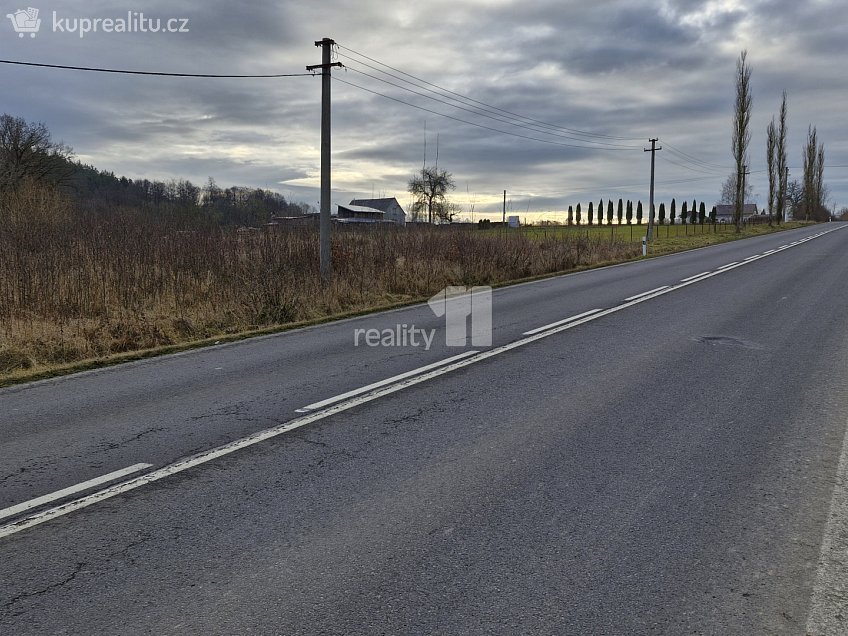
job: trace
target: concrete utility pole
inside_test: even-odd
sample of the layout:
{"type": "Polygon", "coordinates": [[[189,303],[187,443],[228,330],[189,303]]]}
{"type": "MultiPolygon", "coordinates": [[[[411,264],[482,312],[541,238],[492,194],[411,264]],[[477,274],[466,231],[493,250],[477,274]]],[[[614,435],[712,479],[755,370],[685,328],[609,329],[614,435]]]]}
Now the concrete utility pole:
{"type": "Polygon", "coordinates": [[[319,239],[320,247],[320,273],[322,280],[326,283],[330,282],[331,271],[331,70],[333,66],[342,67],[341,62],[331,63],[332,47],[336,43],[331,38],[325,38],[320,41],[316,41],[314,45],[323,47],[322,64],[318,65],[306,66],[307,71],[322,70],[322,109],[321,132],[321,187],[319,239]]]}
{"type": "Polygon", "coordinates": [[[647,241],[651,242],[653,239],[654,217],[655,217],[654,204],[655,165],[655,152],[662,149],[662,147],[656,147],[657,138],[648,139],[651,144],[651,149],[644,149],[645,152],[651,152],[651,172],[650,185],[649,208],[649,216],[647,234],[647,241]]]}
{"type": "Polygon", "coordinates": [[[504,190],[503,203],[502,221],[502,225],[505,226],[506,222],[506,204],[507,192],[508,191],[504,190]]]}

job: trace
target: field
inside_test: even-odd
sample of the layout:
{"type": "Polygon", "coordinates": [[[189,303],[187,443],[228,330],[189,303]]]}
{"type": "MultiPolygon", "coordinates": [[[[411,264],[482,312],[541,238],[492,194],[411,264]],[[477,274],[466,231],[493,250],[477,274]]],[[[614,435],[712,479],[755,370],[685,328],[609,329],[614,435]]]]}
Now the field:
{"type": "MultiPolygon", "coordinates": [[[[649,255],[653,256],[720,243],[777,231],[801,227],[803,222],[792,221],[770,228],[767,223],[745,224],[742,232],[738,235],[733,224],[696,224],[654,225],[654,239],[649,249],[649,255]]],[[[527,226],[517,230],[529,237],[542,238],[584,236],[591,239],[622,242],[641,245],[642,237],[647,235],[647,224],[620,225],[602,226],[527,226]]],[[[494,228],[485,231],[491,233],[517,231],[494,228]]]]}
{"type": "MultiPolygon", "coordinates": [[[[482,230],[441,227],[368,228],[335,232],[332,246],[334,273],[332,283],[323,286],[317,274],[318,238],[315,231],[267,229],[243,231],[230,227],[188,227],[161,221],[153,223],[138,210],[112,210],[108,215],[69,208],[62,198],[41,192],[17,201],[5,201],[0,210],[0,383],[196,345],[423,300],[449,285],[495,285],[641,257],[643,226],[602,228],[531,227],[518,230],[482,230]]],[[[737,238],[730,227],[713,230],[710,226],[662,226],[651,252],[657,254],[737,238]]],[[[769,230],[765,225],[746,229],[745,235],[769,230]]]]}

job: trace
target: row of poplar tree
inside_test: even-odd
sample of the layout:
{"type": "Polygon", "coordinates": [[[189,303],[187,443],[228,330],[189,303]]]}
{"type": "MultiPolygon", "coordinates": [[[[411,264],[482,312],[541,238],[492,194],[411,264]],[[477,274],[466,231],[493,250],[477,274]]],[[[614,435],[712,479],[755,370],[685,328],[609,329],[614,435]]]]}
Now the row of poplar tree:
{"type": "MultiPolygon", "coordinates": [[[[612,200],[609,200],[604,214],[604,200],[599,201],[596,211],[593,201],[589,203],[585,220],[580,203],[575,208],[569,205],[567,225],[595,225],[596,221],[598,225],[603,225],[606,218],[606,225],[612,225],[616,219],[619,225],[624,224],[631,225],[634,219],[634,206],[632,201],[625,202],[620,198],[616,209],[612,200]]],[[[684,224],[702,224],[716,221],[716,209],[714,205],[708,216],[705,203],[693,201],[690,208],[687,201],[683,202],[678,216],[676,200],[673,199],[667,214],[665,203],[661,203],[655,218],[657,223],[661,225],[668,223],[673,225],[677,222],[684,224]]],[[[642,202],[638,201],[635,207],[635,216],[636,224],[643,224],[643,209],[642,202]]]]}

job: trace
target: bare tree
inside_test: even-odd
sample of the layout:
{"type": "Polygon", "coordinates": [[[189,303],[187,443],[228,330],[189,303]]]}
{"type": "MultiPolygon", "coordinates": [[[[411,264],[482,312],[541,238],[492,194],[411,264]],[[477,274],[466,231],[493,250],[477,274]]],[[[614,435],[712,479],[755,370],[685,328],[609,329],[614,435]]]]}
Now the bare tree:
{"type": "Polygon", "coordinates": [[[787,183],[786,194],[786,201],[787,211],[791,212],[792,219],[802,219],[804,214],[803,208],[804,200],[804,189],[802,184],[797,179],[787,183]]]}
{"type": "Polygon", "coordinates": [[[823,176],[825,160],[825,152],[823,143],[820,143],[817,150],[817,158],[815,166],[814,178],[815,198],[816,207],[814,211],[816,216],[817,221],[829,220],[831,215],[827,207],[828,192],[825,186],[823,176]]]}
{"type": "Polygon", "coordinates": [[[825,155],[824,146],[818,140],[816,127],[810,126],[808,130],[808,137],[803,156],[803,192],[802,205],[804,220],[825,220],[830,216],[825,206],[826,194],[823,178],[824,163],[825,155]]]}
{"type": "Polygon", "coordinates": [[[46,125],[42,123],[30,123],[22,118],[4,114],[0,118],[0,190],[7,190],[15,187],[25,180],[44,181],[57,185],[65,185],[76,171],[76,167],[70,160],[72,153],[71,149],[63,144],[54,142],[46,125]]]}
{"type": "Polygon", "coordinates": [[[734,219],[737,232],[741,232],[744,203],[744,175],[748,158],[748,148],[751,136],[750,127],[750,121],[752,109],[751,76],[751,69],[747,62],[747,50],[743,50],[737,62],[736,69],[736,96],[732,142],[732,153],[734,157],[737,175],[734,202],[735,206],[734,219]]]}
{"type": "Polygon", "coordinates": [[[767,154],[768,190],[768,199],[767,206],[769,217],[769,226],[772,225],[775,207],[778,185],[777,160],[777,140],[778,136],[777,127],[773,117],[767,128],[767,154]]]}
{"type": "Polygon", "coordinates": [[[453,212],[446,198],[447,192],[455,188],[455,183],[451,174],[444,170],[440,170],[436,167],[427,167],[422,170],[421,177],[415,176],[409,181],[408,189],[415,199],[412,206],[413,217],[426,211],[428,222],[432,224],[436,218],[445,221],[449,221],[453,212]]]}
{"type": "MultiPolygon", "coordinates": [[[[723,183],[720,198],[717,204],[735,205],[737,187],[737,174],[730,174],[723,183]]],[[[753,198],[753,186],[750,182],[746,180],[744,198],[746,201],[753,198]]]]}
{"type": "Polygon", "coordinates": [[[786,91],[784,91],[779,115],[776,148],[776,169],[778,177],[778,187],[776,197],[776,213],[778,225],[784,220],[786,210],[786,205],[788,182],[788,166],[786,142],[787,136],[787,96],[786,91]]]}

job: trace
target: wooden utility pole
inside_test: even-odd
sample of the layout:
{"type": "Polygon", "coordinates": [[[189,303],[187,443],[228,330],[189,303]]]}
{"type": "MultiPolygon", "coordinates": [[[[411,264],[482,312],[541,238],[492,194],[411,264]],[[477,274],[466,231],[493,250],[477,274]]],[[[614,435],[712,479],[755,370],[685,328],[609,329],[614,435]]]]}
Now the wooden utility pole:
{"type": "Polygon", "coordinates": [[[651,149],[644,149],[645,152],[651,152],[651,171],[650,184],[649,207],[649,216],[647,232],[647,241],[651,242],[653,238],[654,216],[654,196],[655,174],[655,152],[662,149],[662,147],[656,147],[657,138],[648,139],[651,144],[651,149]]]}
{"type": "Polygon", "coordinates": [[[505,228],[506,222],[506,204],[507,192],[508,191],[504,190],[503,203],[502,222],[502,226],[504,226],[505,228]]]}
{"type": "Polygon", "coordinates": [[[318,65],[306,66],[307,71],[321,69],[322,81],[321,155],[321,184],[319,238],[320,250],[320,275],[324,283],[329,283],[331,276],[331,128],[331,70],[333,66],[342,67],[341,62],[331,63],[332,48],[335,44],[334,40],[326,38],[315,42],[316,46],[322,47],[322,64],[318,65]]]}

